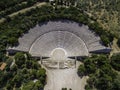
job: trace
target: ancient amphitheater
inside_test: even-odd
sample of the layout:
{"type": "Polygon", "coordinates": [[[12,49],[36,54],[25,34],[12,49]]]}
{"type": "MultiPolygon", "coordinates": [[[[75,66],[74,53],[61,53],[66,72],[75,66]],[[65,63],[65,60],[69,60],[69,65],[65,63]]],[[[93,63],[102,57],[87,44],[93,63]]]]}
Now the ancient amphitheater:
{"type": "Polygon", "coordinates": [[[28,33],[23,35],[23,37],[19,38],[19,44],[17,47],[9,48],[9,51],[20,51],[29,52],[32,56],[36,56],[49,57],[51,56],[51,52],[55,49],[57,48],[61,48],[65,50],[67,52],[67,56],[88,56],[90,52],[91,53],[106,53],[110,51],[110,48],[103,46],[101,43],[99,36],[96,35],[93,31],[89,30],[88,26],[84,25],[81,25],[75,22],[67,20],[62,20],[58,21],[48,21],[48,22],[37,25],[34,28],[30,29],[28,33]]]}
{"type": "Polygon", "coordinates": [[[28,52],[34,57],[42,58],[43,57],[49,57],[46,59],[42,59],[40,60],[40,64],[46,69],[47,77],[47,83],[44,89],[45,90],[61,90],[61,88],[66,87],[69,89],[71,88],[73,90],[84,90],[84,85],[85,87],[87,77],[80,78],[77,74],[77,69],[81,62],[80,62],[75,59],[71,59],[70,57],[74,57],[75,58],[80,57],[84,57],[89,56],[90,53],[108,53],[112,50],[108,47],[106,47],[101,44],[101,42],[100,37],[95,34],[92,30],[89,30],[88,26],[84,25],[82,25],[73,21],[65,20],[59,20],[57,21],[51,21],[45,22],[35,26],[35,27],[30,29],[28,33],[24,34],[23,36],[19,38],[19,45],[16,47],[8,48],[8,52],[10,53],[14,53],[19,51],[22,52],[28,52]]]}

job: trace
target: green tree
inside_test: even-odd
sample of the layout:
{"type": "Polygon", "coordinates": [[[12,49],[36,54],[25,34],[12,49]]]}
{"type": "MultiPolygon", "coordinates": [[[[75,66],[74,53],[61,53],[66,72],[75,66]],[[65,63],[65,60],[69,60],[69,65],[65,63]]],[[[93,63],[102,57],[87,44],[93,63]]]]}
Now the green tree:
{"type": "Polygon", "coordinates": [[[15,71],[16,72],[18,68],[16,64],[14,64],[10,69],[11,71],[15,71]]]}
{"type": "Polygon", "coordinates": [[[89,84],[84,87],[89,90],[89,89],[93,89],[95,86],[97,79],[97,78],[94,74],[90,74],[92,75],[89,75],[89,80],[88,78],[87,82],[89,84]]]}
{"type": "Polygon", "coordinates": [[[34,69],[39,69],[40,67],[40,65],[37,61],[36,63],[33,59],[32,64],[32,66],[30,66],[34,69]]]}
{"type": "Polygon", "coordinates": [[[67,88],[62,88],[62,90],[67,90],[67,88]]]}
{"type": "Polygon", "coordinates": [[[84,61],[84,65],[86,70],[86,73],[91,74],[91,73],[95,73],[95,72],[97,68],[95,62],[94,64],[95,59],[89,58],[84,61]]]}
{"type": "Polygon", "coordinates": [[[8,39],[8,43],[12,46],[14,46],[18,45],[18,39],[14,37],[12,37],[8,39]]]}
{"type": "Polygon", "coordinates": [[[37,73],[37,77],[39,81],[40,80],[43,85],[46,83],[46,79],[45,81],[46,75],[46,70],[42,68],[41,67],[37,73]]]}
{"type": "Polygon", "coordinates": [[[15,62],[18,67],[22,67],[23,64],[25,64],[25,59],[26,61],[24,53],[20,52],[18,52],[17,54],[16,52],[15,58],[15,62]]]}
{"type": "Polygon", "coordinates": [[[6,85],[6,89],[8,90],[12,90],[13,88],[9,83],[6,85]]]}
{"type": "Polygon", "coordinates": [[[32,90],[34,86],[34,82],[33,81],[29,81],[29,82],[24,84],[22,90],[32,90]]]}
{"type": "Polygon", "coordinates": [[[17,88],[18,87],[19,88],[21,86],[23,78],[22,76],[24,75],[21,74],[17,74],[17,76],[16,74],[13,80],[13,81],[17,88]]]}
{"type": "Polygon", "coordinates": [[[111,89],[116,90],[120,90],[120,74],[118,74],[114,81],[113,86],[113,88],[111,89]]]}
{"type": "Polygon", "coordinates": [[[120,48],[120,37],[117,42],[117,44],[120,48]]]}
{"type": "Polygon", "coordinates": [[[42,81],[38,81],[35,83],[34,90],[43,90],[44,86],[41,82],[42,81]]]}
{"type": "Polygon", "coordinates": [[[77,74],[78,72],[78,75],[82,77],[82,76],[86,75],[85,70],[86,72],[84,65],[83,64],[79,66],[78,70],[77,74]]]}
{"type": "Polygon", "coordinates": [[[120,71],[120,53],[116,54],[113,54],[111,58],[111,64],[114,69],[120,71]]]}
{"type": "Polygon", "coordinates": [[[101,39],[104,45],[107,46],[108,46],[109,42],[110,43],[109,39],[110,38],[105,35],[101,35],[101,39]]]}
{"type": "Polygon", "coordinates": [[[95,83],[96,85],[95,86],[101,90],[106,90],[106,89],[108,90],[112,90],[112,78],[108,75],[104,74],[104,76],[98,78],[100,79],[95,83]]]}

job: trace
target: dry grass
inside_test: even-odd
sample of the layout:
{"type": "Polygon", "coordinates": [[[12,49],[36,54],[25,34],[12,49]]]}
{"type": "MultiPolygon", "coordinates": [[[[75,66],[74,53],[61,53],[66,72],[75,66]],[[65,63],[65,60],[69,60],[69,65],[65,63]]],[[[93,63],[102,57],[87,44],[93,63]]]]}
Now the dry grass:
{"type": "Polygon", "coordinates": [[[114,35],[118,34],[116,35],[120,34],[119,29],[120,29],[119,20],[120,16],[119,18],[119,12],[110,10],[109,11],[103,7],[106,6],[105,5],[103,1],[101,0],[100,1],[100,6],[102,6],[102,7],[96,8],[97,4],[96,4],[93,2],[89,2],[89,4],[90,8],[89,6],[86,12],[88,15],[96,19],[99,24],[103,27],[103,29],[112,31],[114,33],[116,34],[114,35]]]}

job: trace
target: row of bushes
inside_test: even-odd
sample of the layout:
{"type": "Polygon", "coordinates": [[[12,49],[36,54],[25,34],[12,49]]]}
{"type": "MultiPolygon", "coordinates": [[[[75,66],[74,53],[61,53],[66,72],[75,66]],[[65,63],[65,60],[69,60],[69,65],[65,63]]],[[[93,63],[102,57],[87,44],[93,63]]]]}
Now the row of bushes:
{"type": "Polygon", "coordinates": [[[5,9],[13,6],[26,0],[10,0],[12,1],[6,0],[0,0],[0,11],[5,10],[5,9]]]}
{"type": "Polygon", "coordinates": [[[117,44],[120,48],[120,38],[118,38],[117,44]]]}

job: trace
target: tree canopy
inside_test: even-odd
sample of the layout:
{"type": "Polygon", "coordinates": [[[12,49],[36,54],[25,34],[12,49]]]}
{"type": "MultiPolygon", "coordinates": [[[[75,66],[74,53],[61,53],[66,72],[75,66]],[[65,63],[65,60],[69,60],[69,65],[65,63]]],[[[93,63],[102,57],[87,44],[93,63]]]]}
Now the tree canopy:
{"type": "Polygon", "coordinates": [[[106,55],[93,55],[92,57],[88,57],[88,58],[84,60],[83,65],[80,65],[79,69],[78,67],[78,75],[81,77],[85,75],[88,75],[89,76],[89,80],[88,78],[87,83],[88,83],[85,87],[86,90],[92,90],[96,88],[98,90],[107,90],[105,89],[110,90],[116,90],[112,88],[116,87],[113,85],[115,85],[114,82],[116,78],[117,74],[112,68],[111,64],[110,66],[110,61],[106,55]]]}
{"type": "Polygon", "coordinates": [[[111,64],[114,69],[120,71],[120,53],[116,54],[113,54],[111,58],[111,64]]]}

